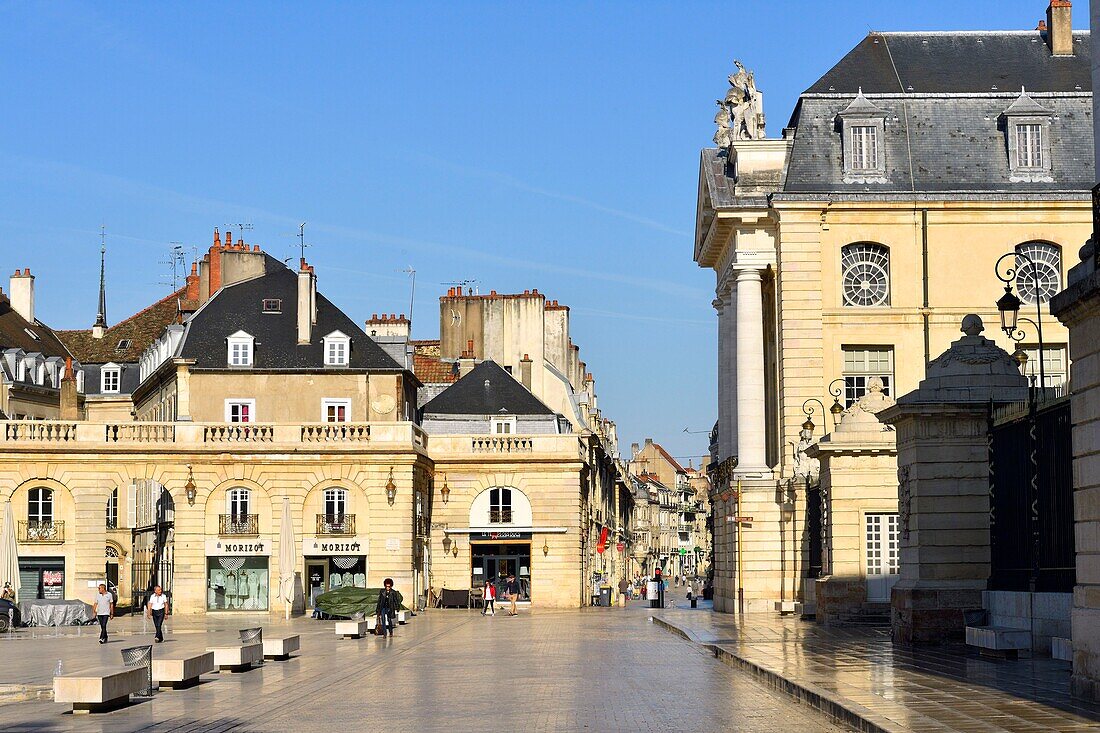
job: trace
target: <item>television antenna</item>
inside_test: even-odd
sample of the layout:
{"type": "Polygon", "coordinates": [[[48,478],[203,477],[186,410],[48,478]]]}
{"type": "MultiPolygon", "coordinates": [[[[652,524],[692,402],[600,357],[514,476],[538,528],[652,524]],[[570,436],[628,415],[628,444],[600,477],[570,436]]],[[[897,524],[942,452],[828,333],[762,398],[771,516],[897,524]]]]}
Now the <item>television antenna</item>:
{"type": "Polygon", "coordinates": [[[473,285],[474,294],[479,296],[479,288],[475,287],[481,282],[477,279],[466,279],[458,281],[444,282],[441,285],[452,286],[456,286],[462,288],[468,288],[473,285]]]}
{"type": "MultiPolygon", "coordinates": [[[[415,294],[415,282],[416,270],[410,265],[405,268],[398,271],[410,275],[410,296],[409,317],[410,325],[413,321],[413,310],[415,294]]],[[[410,327],[410,337],[411,335],[411,325],[410,327]]]]}
{"type": "Polygon", "coordinates": [[[305,250],[309,245],[305,243],[304,234],[304,229],[307,222],[302,222],[299,226],[299,231],[298,238],[299,240],[300,256],[303,261],[305,258],[305,250]]]}
{"type": "Polygon", "coordinates": [[[229,224],[228,223],[227,228],[234,227],[238,228],[239,234],[238,239],[243,239],[243,231],[252,231],[254,228],[252,222],[245,223],[229,224]]]}
{"type": "Polygon", "coordinates": [[[160,263],[170,269],[170,276],[165,272],[165,279],[161,280],[158,284],[167,286],[171,286],[173,291],[178,290],[181,274],[185,272],[186,258],[185,248],[182,242],[173,241],[169,243],[170,247],[170,254],[168,259],[160,261],[160,263]]]}

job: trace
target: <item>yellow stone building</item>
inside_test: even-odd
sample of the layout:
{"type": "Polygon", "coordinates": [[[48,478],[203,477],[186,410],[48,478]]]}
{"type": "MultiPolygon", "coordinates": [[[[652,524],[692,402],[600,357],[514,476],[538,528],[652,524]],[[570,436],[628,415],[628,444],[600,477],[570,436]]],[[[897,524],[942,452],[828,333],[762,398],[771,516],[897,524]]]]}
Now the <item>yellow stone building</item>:
{"type": "MultiPolygon", "coordinates": [[[[694,259],[715,272],[718,321],[718,418],[712,464],[716,495],[715,556],[716,609],[749,611],[794,610],[795,601],[811,601],[822,554],[817,467],[804,450],[833,426],[832,404],[845,410],[866,394],[872,378],[881,380],[886,397],[907,393],[923,378],[926,363],[952,343],[963,315],[976,312],[991,324],[999,322],[995,301],[1005,292],[995,265],[1024,300],[1022,315],[1041,323],[1047,351],[1039,355],[1037,328],[1024,322],[1019,343],[995,333],[1002,347],[1030,355],[1025,371],[1037,375],[1040,362],[1048,385],[1066,380],[1068,332],[1050,316],[1046,302],[1064,282],[1066,253],[1073,253],[1091,233],[1092,134],[1088,33],[1071,32],[1068,9],[1055,9],[1049,31],[871,33],[800,96],[790,121],[778,138],[764,138],[762,110],[754,76],[744,70],[730,77],[731,88],[717,115],[719,147],[702,150],[694,259]]],[[[897,572],[897,523],[881,517],[881,505],[860,515],[858,531],[866,553],[878,521],[887,529],[882,573],[897,572]]]]}

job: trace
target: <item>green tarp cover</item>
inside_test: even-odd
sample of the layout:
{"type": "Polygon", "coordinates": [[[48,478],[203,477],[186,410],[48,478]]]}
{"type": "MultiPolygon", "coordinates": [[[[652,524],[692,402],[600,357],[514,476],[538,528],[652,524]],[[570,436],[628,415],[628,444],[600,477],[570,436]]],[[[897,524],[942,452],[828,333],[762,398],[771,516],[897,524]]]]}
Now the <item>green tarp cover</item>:
{"type": "MultiPolygon", "coordinates": [[[[370,616],[374,614],[381,588],[365,588],[346,586],[317,596],[315,606],[327,615],[351,617],[355,614],[361,613],[365,616],[370,616]]],[[[399,591],[396,591],[399,603],[399,610],[405,610],[403,603],[403,597],[399,591]]]]}

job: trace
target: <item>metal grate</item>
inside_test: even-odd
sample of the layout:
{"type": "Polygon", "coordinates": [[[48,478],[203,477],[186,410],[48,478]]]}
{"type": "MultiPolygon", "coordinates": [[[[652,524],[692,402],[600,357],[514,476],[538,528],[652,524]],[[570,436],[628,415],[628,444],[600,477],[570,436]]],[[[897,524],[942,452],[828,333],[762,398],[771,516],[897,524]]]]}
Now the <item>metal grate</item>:
{"type": "Polygon", "coordinates": [[[124,665],[128,667],[145,667],[147,676],[145,689],[136,693],[140,696],[148,697],[154,695],[154,690],[152,682],[152,645],[146,645],[144,646],[132,647],[121,650],[124,665]]]}

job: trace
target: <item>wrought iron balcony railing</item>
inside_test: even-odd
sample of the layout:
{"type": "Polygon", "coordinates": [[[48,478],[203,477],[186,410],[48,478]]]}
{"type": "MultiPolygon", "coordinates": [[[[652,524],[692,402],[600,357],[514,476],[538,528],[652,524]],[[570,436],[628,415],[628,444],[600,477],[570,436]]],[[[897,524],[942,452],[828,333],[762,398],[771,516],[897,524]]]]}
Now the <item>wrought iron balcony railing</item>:
{"type": "Polygon", "coordinates": [[[259,535],[259,518],[257,514],[223,514],[219,516],[219,535],[224,536],[255,536],[259,535]]]}
{"type": "Polygon", "coordinates": [[[355,514],[318,514],[316,517],[316,535],[355,535],[355,514]]]}
{"type": "Polygon", "coordinates": [[[500,509],[498,510],[490,510],[490,516],[489,520],[491,524],[504,523],[512,523],[512,509],[500,509]]]}
{"type": "Polygon", "coordinates": [[[19,520],[18,525],[18,541],[25,543],[64,543],[64,521],[42,520],[19,520]]]}

